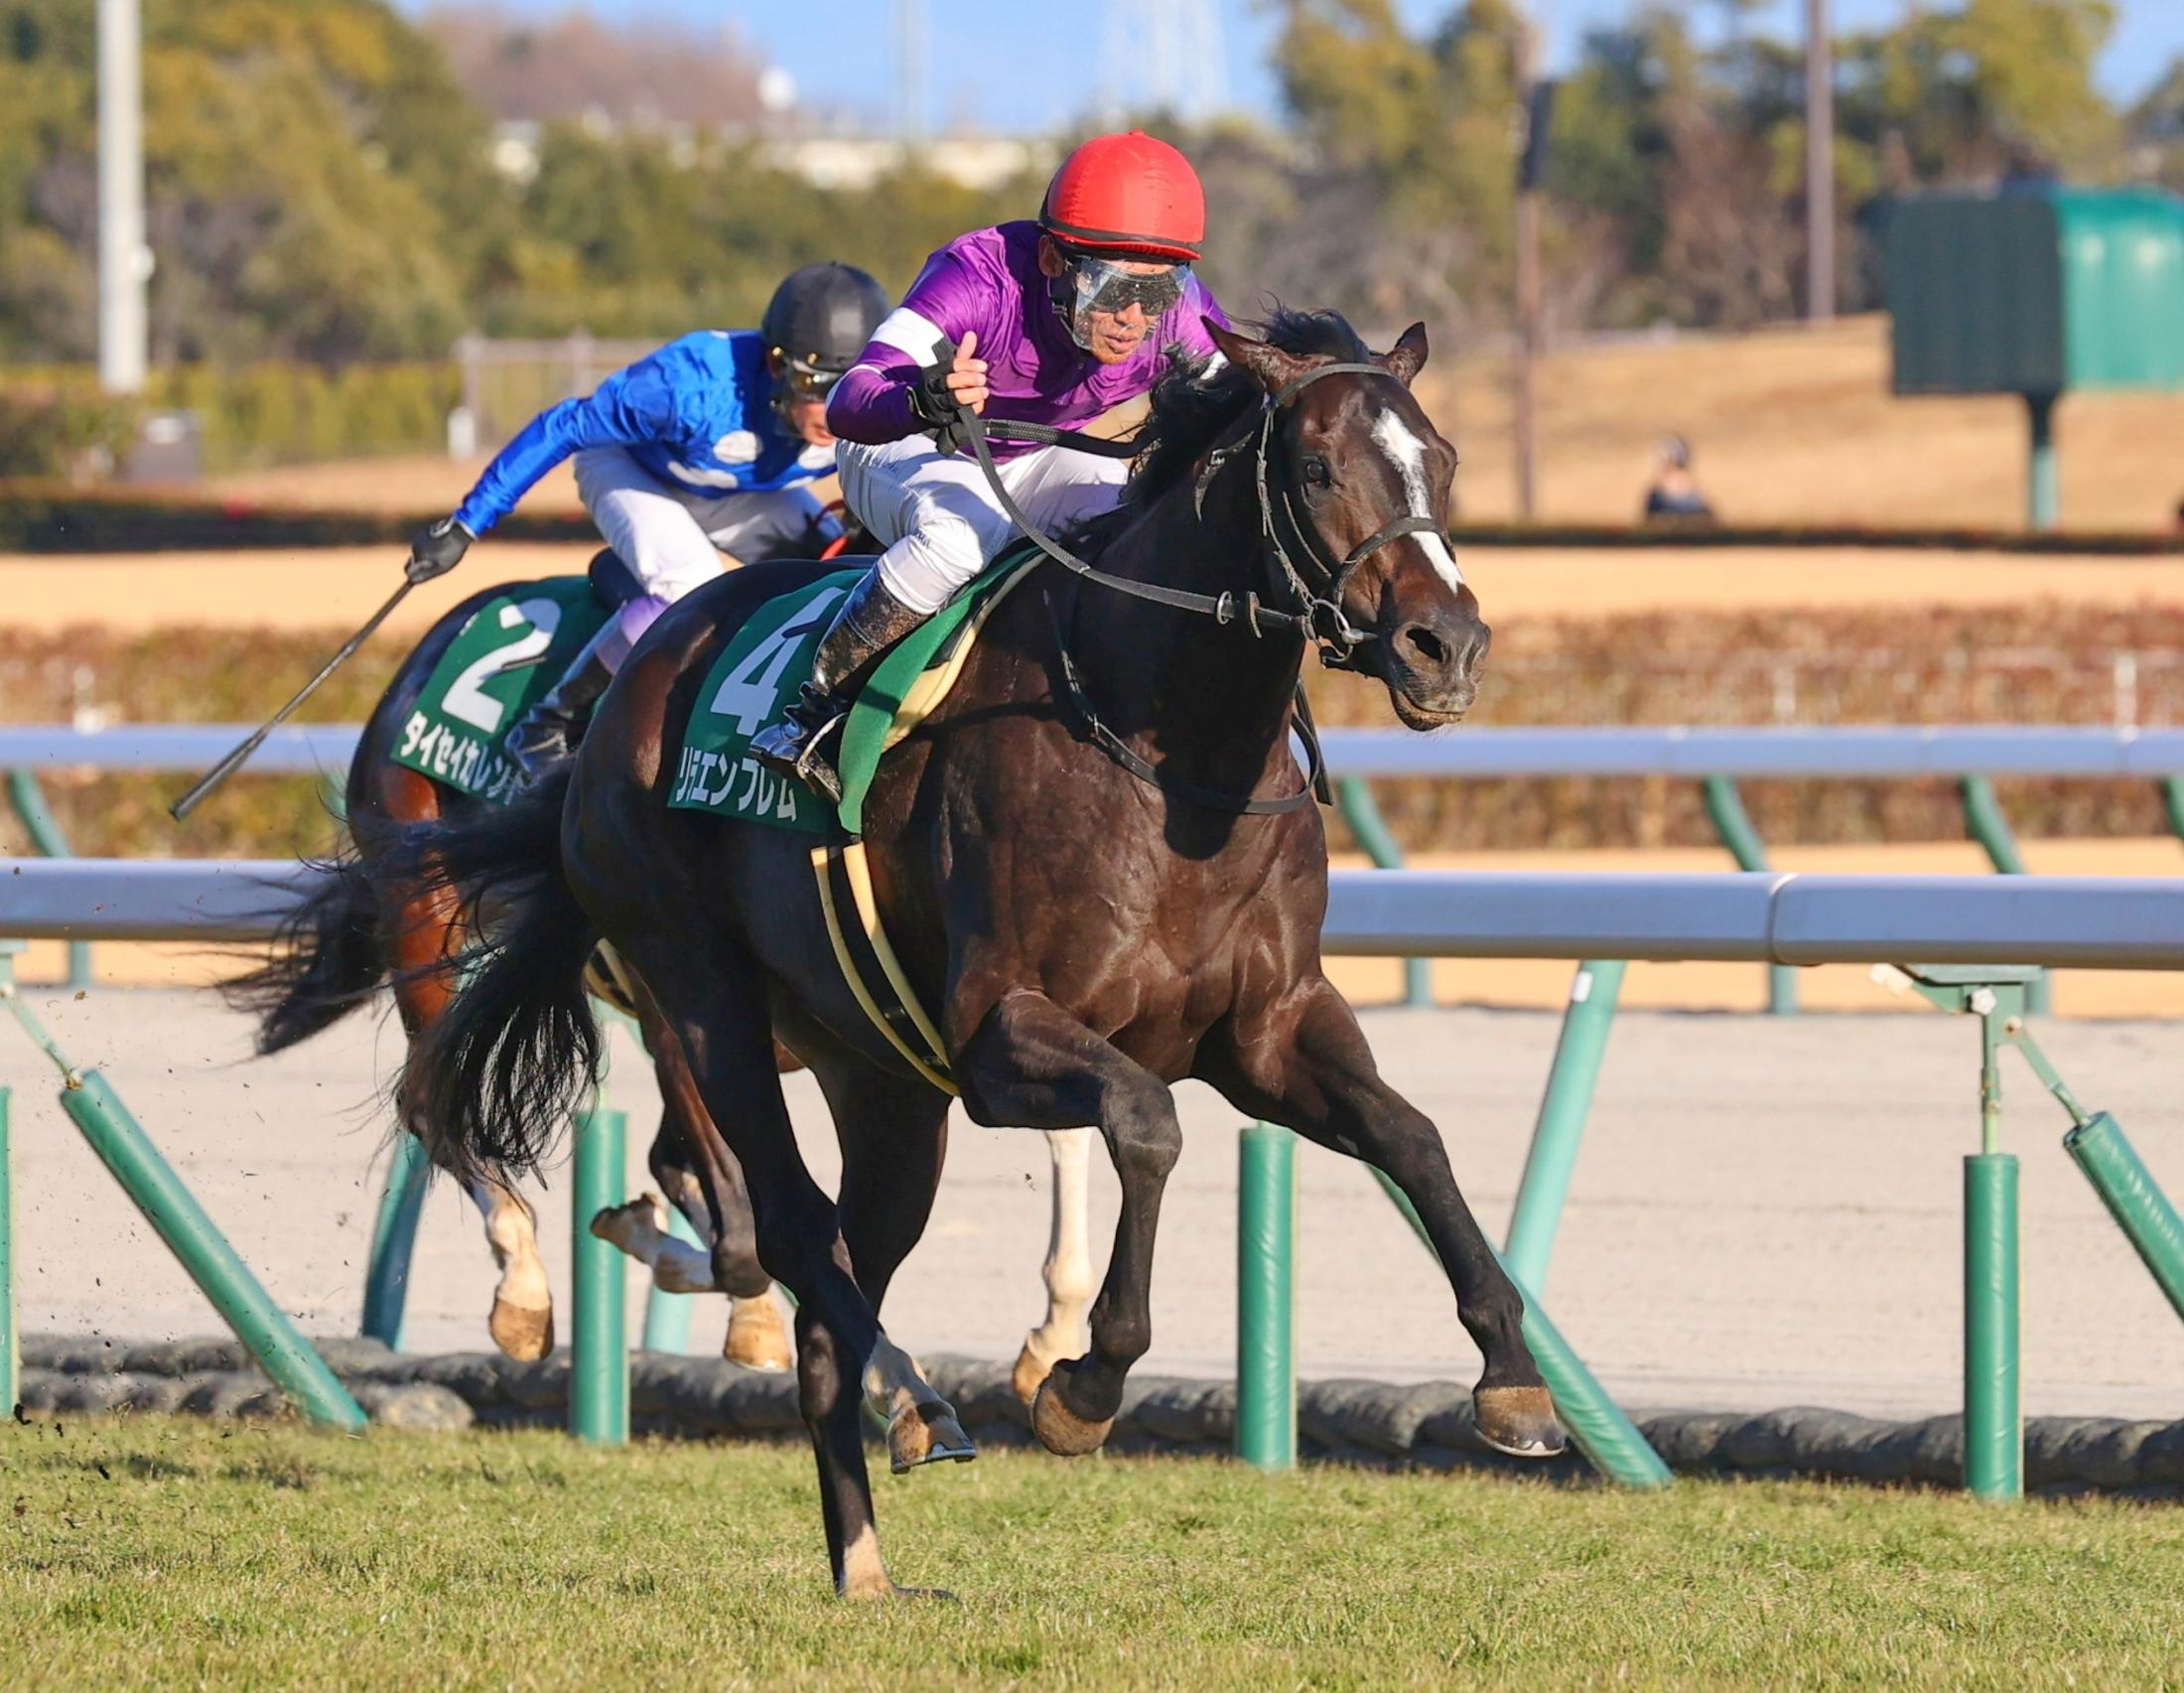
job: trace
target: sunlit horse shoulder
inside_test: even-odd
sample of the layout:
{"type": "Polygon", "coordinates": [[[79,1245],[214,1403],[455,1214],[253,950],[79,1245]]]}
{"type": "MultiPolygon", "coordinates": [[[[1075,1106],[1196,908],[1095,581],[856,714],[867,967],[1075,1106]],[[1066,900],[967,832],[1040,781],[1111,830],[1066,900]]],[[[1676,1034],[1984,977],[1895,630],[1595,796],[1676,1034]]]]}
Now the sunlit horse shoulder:
{"type": "MultiPolygon", "coordinates": [[[[1161,1192],[1181,1142],[1169,1084],[1198,1077],[1240,1107],[1383,1169],[1421,1213],[1485,1365],[1473,1399],[1480,1436],[1503,1451],[1545,1457],[1565,1444],[1522,1330],[1523,1306],[1463,1201],[1436,1128],[1382,1080],[1353,1014],[1322,973],[1317,942],[1327,895],[1325,835],[1290,747],[1293,701],[1306,648],[1382,683],[1400,720],[1420,729],[1456,721],[1472,702],[1489,635],[1442,535],[1454,456],[1408,390],[1427,353],[1423,327],[1374,356],[1338,317],[1278,314],[1263,341],[1215,331],[1227,367],[1157,389],[1151,439],[1120,510],[1087,543],[1113,576],[1203,597],[1207,617],[1045,567],[995,610],[945,703],[884,763],[864,809],[877,900],[904,972],[937,1019],[967,1113],[980,1125],[1099,1129],[1121,1180],[1120,1215],[1085,1353],[1052,1363],[1031,1410],[1039,1440],[1062,1455],[1100,1447],[1151,1338],[1150,1281],[1161,1192]]],[[[655,625],[609,694],[573,768],[501,815],[431,831],[406,869],[499,907],[479,967],[410,1052],[405,1094],[441,1160],[472,1177],[532,1165],[559,1130],[597,1053],[582,971],[602,935],[629,965],[638,995],[683,1049],[707,1112],[691,1125],[700,1180],[737,1159],[749,1184],[761,1261],[795,1296],[801,1406],[815,1448],[832,1572],[844,1594],[893,1593],[879,1547],[860,1432],[861,1397],[886,1418],[895,1466],[970,1455],[956,1417],[884,1332],[878,1314],[894,1271],[923,1230],[943,1162],[949,1099],[874,1032],[830,949],[805,839],[668,806],[674,743],[713,660],[756,605],[810,578],[801,566],[747,571],[689,597],[655,625]],[[811,1066],[832,1111],[844,1158],[836,1201],[805,1171],[773,1067],[775,1037],[811,1066]],[[560,832],[525,825],[524,810],[559,816],[560,832]]]]}

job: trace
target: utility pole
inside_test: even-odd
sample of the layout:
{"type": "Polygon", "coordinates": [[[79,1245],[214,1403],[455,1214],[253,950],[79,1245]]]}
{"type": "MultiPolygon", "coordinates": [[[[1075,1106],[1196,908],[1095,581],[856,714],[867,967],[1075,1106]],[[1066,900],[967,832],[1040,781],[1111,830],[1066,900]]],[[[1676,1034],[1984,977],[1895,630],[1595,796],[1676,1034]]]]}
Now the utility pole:
{"type": "Polygon", "coordinates": [[[1516,48],[1516,81],[1522,125],[1515,197],[1515,277],[1517,338],[1513,389],[1513,419],[1516,503],[1519,519],[1530,520],[1538,513],[1535,372],[1542,343],[1540,244],[1541,194],[1553,85],[1536,79],[1536,40],[1529,21],[1519,21],[1516,48]]]}
{"type": "Polygon", "coordinates": [[[1808,320],[1828,322],[1836,313],[1836,245],[1834,150],[1835,128],[1832,44],[1829,27],[1828,0],[1807,0],[1806,106],[1806,185],[1808,264],[1808,320]]]}
{"type": "Polygon", "coordinates": [[[899,138],[905,143],[914,145],[924,139],[926,128],[927,73],[927,25],[925,0],[895,0],[897,59],[897,119],[899,138]]]}
{"type": "Polygon", "coordinates": [[[145,236],[140,56],[141,32],[138,0],[97,0],[96,21],[97,95],[98,352],[101,386],[110,393],[137,393],[144,387],[148,357],[147,283],[152,263],[145,236]]]}

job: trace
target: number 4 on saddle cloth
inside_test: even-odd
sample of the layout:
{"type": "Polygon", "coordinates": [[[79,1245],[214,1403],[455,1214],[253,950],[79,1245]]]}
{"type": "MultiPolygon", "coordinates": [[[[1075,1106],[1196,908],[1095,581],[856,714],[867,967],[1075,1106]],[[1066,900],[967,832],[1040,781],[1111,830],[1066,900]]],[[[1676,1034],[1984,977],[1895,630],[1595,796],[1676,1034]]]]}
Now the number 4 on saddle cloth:
{"type": "Polygon", "coordinates": [[[856,835],[861,831],[863,803],[884,754],[907,736],[945,698],[968,656],[980,628],[1040,556],[1026,543],[1004,553],[981,578],[887,652],[858,692],[842,732],[837,765],[844,785],[839,814],[802,785],[766,772],[749,752],[751,737],[780,716],[811,672],[814,649],[845,597],[869,565],[824,575],[757,607],[717,658],[700,689],[685,732],[668,804],[806,833],[856,835]]]}

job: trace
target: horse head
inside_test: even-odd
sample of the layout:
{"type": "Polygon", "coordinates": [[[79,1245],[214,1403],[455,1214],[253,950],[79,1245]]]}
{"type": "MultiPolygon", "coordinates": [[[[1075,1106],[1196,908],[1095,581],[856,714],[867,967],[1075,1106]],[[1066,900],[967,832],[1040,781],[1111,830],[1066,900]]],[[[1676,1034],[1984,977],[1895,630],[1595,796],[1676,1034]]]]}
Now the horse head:
{"type": "Polygon", "coordinates": [[[1325,354],[1296,353],[1207,323],[1221,353],[1253,376],[1270,397],[1261,497],[1272,548],[1293,555],[1293,574],[1324,614],[1321,640],[1333,663],[1376,676],[1387,686],[1396,715],[1409,727],[1424,730],[1459,721],[1473,702],[1491,634],[1445,539],[1446,516],[1456,454],[1418,405],[1410,386],[1429,354],[1424,324],[1414,324],[1388,353],[1353,361],[1325,354]]]}

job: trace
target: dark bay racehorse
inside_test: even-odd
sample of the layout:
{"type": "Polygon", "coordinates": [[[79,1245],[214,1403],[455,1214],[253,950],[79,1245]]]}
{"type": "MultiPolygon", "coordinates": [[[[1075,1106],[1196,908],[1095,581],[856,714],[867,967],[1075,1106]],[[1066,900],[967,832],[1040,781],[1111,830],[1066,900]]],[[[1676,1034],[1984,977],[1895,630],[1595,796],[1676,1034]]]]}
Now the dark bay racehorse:
{"type": "MultiPolygon", "coordinates": [[[[354,852],[336,859],[311,900],[292,914],[265,964],[224,987],[230,1000],[258,1016],[257,1052],[277,1053],[314,1036],[390,984],[405,1034],[413,1043],[447,1005],[453,983],[432,965],[459,952],[470,937],[458,899],[448,890],[379,866],[406,826],[462,819],[489,805],[395,762],[404,727],[441,658],[478,608],[499,595],[521,597],[526,584],[516,581],[481,590],[441,618],[399,667],[364,726],[345,786],[345,814],[354,852]]],[[[740,1172],[731,1161],[711,1187],[699,1184],[689,1164],[687,1123],[705,1109],[677,1048],[639,1018],[666,1108],[647,1161],[660,1190],[716,1247],[710,1259],[666,1235],[667,1218],[648,1197],[610,1214],[601,1231],[651,1265],[662,1286],[673,1292],[722,1291],[734,1299],[725,1349],[728,1358],[758,1368],[785,1369],[791,1361],[786,1323],[756,1254],[751,1214],[740,1172]]],[[[544,1357],[554,1344],[551,1293],[537,1246],[535,1213],[505,1176],[475,1171],[463,1173],[500,1273],[487,1328],[497,1346],[520,1360],[544,1357]]],[[[637,585],[609,552],[592,567],[595,584],[610,603],[628,597],[637,585]]],[[[777,1055],[784,1068],[798,1067],[786,1051],[777,1055]]]]}
{"type": "MultiPolygon", "coordinates": [[[[1226,366],[1159,388],[1146,451],[1120,510],[1096,538],[1100,566],[1126,581],[1206,595],[1204,617],[1044,567],[994,613],[945,704],[885,764],[865,809],[871,868],[893,948],[938,1022],[968,1115],[981,1125],[1099,1128],[1121,1181],[1121,1211],[1085,1356],[1053,1364],[1032,1406],[1035,1432],[1057,1454],[1089,1453],[1105,1441],[1131,1367],[1150,1345],[1149,1288],[1161,1191],[1181,1143],[1169,1084],[1197,1076],[1242,1109],[1374,1164],[1393,1178],[1423,1216],[1485,1364],[1474,1399],[1480,1436],[1503,1451],[1546,1457],[1565,1443],[1521,1329],[1523,1306],[1464,1203],[1435,1126],[1383,1081],[1351,1011],[1322,974],[1317,946],[1327,890],[1324,833],[1291,750],[1292,703],[1305,646],[1385,684],[1396,716],[1419,730],[1456,721],[1472,702],[1489,635],[1442,536],[1454,456],[1408,391],[1428,350],[1421,326],[1375,357],[1339,318],[1278,313],[1262,342],[1216,330],[1226,366]]],[[[640,997],[680,1045],[707,1109],[692,1154],[704,1182],[739,1160],[751,1186],[760,1259],[797,1298],[798,1365],[836,1587],[849,1595],[894,1593],[879,1549],[860,1434],[861,1395],[886,1417],[895,1466],[971,1455],[955,1417],[883,1331],[877,1315],[892,1274],[923,1228],[942,1166],[948,1101],[871,1029],[825,939],[807,837],[667,807],[678,737],[712,661],[754,606],[809,579],[809,566],[779,565],[741,572],[686,599],[656,625],[607,697],[573,768],[507,809],[421,833],[402,865],[493,914],[473,976],[412,1049],[403,1093],[440,1161],[468,1176],[535,1165],[589,1080],[600,1045],[581,975],[602,934],[629,965],[640,997]],[[841,1193],[832,1202],[805,1171],[773,1071],[775,1035],[813,1068],[844,1150],[841,1193]]]]}

